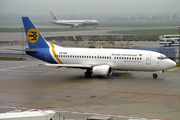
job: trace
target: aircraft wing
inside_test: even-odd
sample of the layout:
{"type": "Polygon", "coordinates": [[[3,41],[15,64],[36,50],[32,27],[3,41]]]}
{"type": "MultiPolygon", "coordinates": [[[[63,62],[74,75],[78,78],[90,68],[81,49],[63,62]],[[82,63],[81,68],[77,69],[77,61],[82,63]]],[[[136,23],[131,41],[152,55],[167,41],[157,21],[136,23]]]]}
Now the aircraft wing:
{"type": "Polygon", "coordinates": [[[79,23],[70,23],[66,22],[68,23],[62,23],[65,25],[78,25],[78,26],[83,24],[79,23]]]}
{"type": "Polygon", "coordinates": [[[86,69],[91,68],[95,66],[107,65],[112,66],[111,64],[106,63],[103,63],[99,64],[90,64],[92,65],[88,64],[39,64],[41,65],[55,67],[59,68],[62,67],[73,68],[77,68],[86,69]]]}
{"type": "Polygon", "coordinates": [[[85,69],[93,67],[91,65],[77,64],[39,64],[42,65],[54,67],[60,68],[61,67],[74,68],[78,68],[85,69]]]}

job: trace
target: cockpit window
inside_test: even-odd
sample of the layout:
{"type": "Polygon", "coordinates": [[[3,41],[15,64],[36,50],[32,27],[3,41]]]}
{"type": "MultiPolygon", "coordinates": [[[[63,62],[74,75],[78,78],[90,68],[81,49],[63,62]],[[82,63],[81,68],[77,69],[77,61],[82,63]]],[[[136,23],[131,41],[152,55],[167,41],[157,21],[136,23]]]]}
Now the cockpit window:
{"type": "Polygon", "coordinates": [[[162,55],[158,57],[157,58],[157,59],[164,60],[164,59],[168,59],[166,56],[162,55]]]}

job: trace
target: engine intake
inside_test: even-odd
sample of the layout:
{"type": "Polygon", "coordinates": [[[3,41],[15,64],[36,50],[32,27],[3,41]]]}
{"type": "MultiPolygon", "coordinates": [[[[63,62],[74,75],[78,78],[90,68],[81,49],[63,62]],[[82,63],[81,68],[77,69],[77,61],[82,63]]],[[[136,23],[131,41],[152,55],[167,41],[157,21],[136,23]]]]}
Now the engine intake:
{"type": "Polygon", "coordinates": [[[99,66],[95,66],[93,67],[92,72],[94,75],[98,75],[102,76],[111,75],[112,73],[112,68],[108,65],[101,65],[99,66]]]}

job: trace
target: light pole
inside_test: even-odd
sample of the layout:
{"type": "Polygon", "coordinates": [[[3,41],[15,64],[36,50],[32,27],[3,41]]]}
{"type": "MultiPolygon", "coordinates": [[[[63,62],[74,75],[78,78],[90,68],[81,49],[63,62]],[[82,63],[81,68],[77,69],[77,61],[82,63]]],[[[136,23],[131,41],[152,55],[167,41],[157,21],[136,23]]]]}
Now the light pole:
{"type": "Polygon", "coordinates": [[[180,26],[179,28],[179,63],[180,61],[180,26]]]}
{"type": "MultiPolygon", "coordinates": [[[[23,27],[21,27],[22,29],[22,50],[24,49],[24,45],[23,36],[23,27]]],[[[24,55],[24,51],[22,51],[22,55],[23,53],[24,55]]]]}

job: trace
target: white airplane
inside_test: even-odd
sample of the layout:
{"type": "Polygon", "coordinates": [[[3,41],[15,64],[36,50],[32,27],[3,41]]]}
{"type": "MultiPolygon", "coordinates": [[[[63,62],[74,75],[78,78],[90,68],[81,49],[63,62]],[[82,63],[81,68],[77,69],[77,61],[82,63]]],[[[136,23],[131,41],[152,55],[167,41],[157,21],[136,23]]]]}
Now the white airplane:
{"type": "Polygon", "coordinates": [[[80,26],[95,26],[96,29],[96,26],[100,23],[96,20],[59,20],[58,17],[57,17],[51,12],[50,11],[52,18],[52,22],[51,20],[52,23],[64,26],[71,26],[71,28],[78,28],[80,26]]]}
{"type": "Polygon", "coordinates": [[[165,70],[173,67],[176,66],[176,63],[168,58],[164,55],[160,53],[151,51],[144,50],[124,49],[103,49],[98,48],[94,49],[90,48],[66,48],[47,42],[43,37],[39,31],[34,25],[28,17],[22,17],[23,22],[29,47],[24,50],[29,55],[44,61],[49,62],[44,66],[54,66],[58,68],[62,67],[75,68],[86,69],[86,72],[84,73],[85,77],[91,77],[91,75],[106,76],[113,74],[113,70],[132,71],[149,71],[153,72],[153,77],[157,79],[157,73],[162,72],[165,70]]]}

